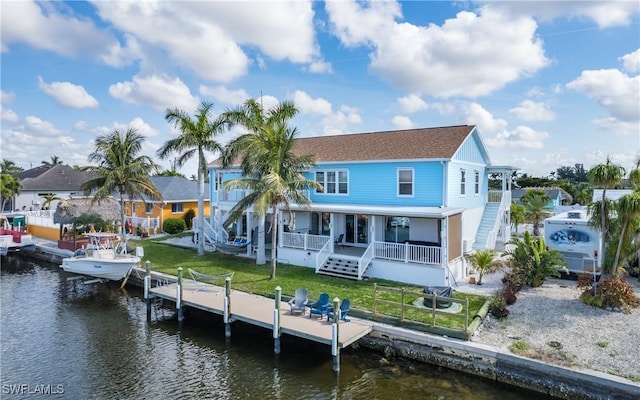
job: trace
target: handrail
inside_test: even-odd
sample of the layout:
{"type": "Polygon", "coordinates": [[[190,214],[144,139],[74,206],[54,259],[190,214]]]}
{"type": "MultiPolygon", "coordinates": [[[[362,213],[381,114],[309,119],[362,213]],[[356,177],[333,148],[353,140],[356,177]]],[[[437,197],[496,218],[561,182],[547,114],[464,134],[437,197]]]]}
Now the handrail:
{"type": "Polygon", "coordinates": [[[500,202],[496,219],[495,218],[493,229],[489,233],[484,247],[492,249],[495,248],[495,244],[497,239],[497,234],[499,231],[502,224],[503,215],[506,208],[506,203],[509,203],[510,207],[511,199],[510,192],[501,192],[500,202]]]}
{"type": "Polygon", "coordinates": [[[315,268],[316,274],[320,269],[320,267],[324,264],[331,254],[329,248],[332,243],[332,241],[328,240],[325,244],[319,251],[316,255],[316,263],[315,268]]]}
{"type": "Polygon", "coordinates": [[[370,263],[374,256],[374,243],[376,242],[371,242],[362,256],[358,261],[358,280],[361,280],[364,273],[367,267],[370,263]]]}

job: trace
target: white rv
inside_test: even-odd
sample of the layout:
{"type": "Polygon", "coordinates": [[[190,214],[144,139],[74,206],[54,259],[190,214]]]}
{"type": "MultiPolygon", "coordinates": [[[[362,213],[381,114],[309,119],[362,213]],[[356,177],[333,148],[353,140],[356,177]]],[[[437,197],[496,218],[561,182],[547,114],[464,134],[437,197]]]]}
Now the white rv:
{"type": "MultiPolygon", "coordinates": [[[[544,221],[544,235],[546,244],[548,248],[557,250],[561,252],[565,258],[568,270],[573,273],[594,273],[594,267],[599,264],[597,259],[600,243],[600,232],[593,229],[588,226],[588,218],[586,209],[575,209],[561,213],[549,218],[544,221]]],[[[600,268],[596,267],[595,274],[600,275],[600,268]]]]}

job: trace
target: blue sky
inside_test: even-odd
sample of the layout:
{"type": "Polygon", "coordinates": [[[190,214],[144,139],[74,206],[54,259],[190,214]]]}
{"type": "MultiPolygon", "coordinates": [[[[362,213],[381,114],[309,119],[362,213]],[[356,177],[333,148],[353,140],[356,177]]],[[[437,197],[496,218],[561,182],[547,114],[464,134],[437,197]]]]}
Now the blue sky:
{"type": "MultiPolygon", "coordinates": [[[[477,125],[494,165],[512,165],[531,175],[545,176],[561,166],[583,163],[587,169],[609,157],[629,170],[640,156],[640,4],[636,1],[512,1],[508,2],[278,1],[196,1],[151,1],[109,2],[0,2],[1,24],[1,140],[0,155],[26,169],[57,156],[69,165],[86,165],[96,136],[134,126],[146,137],[144,152],[149,155],[178,133],[164,119],[166,108],[176,107],[192,113],[201,101],[213,101],[216,114],[237,106],[247,99],[261,97],[265,108],[282,100],[293,100],[300,111],[293,122],[302,137],[465,124],[477,125]]],[[[195,173],[195,161],[180,169],[187,177],[195,173]]],[[[239,133],[231,130],[218,138],[223,144],[239,133]]],[[[157,160],[165,168],[171,166],[167,160],[157,160]]]]}

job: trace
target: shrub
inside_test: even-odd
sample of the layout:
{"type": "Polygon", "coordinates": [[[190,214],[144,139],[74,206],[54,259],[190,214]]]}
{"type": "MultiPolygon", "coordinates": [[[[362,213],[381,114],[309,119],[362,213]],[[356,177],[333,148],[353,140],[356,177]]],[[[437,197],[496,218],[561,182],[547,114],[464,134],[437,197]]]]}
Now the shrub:
{"type": "Polygon", "coordinates": [[[524,239],[514,238],[509,243],[515,245],[515,248],[505,253],[508,257],[507,264],[511,267],[511,271],[517,275],[521,275],[525,283],[532,287],[537,287],[541,286],[546,278],[550,276],[561,277],[560,271],[568,272],[564,258],[559,251],[547,248],[542,237],[530,237],[528,230],[524,235],[524,239]]]}
{"type": "Polygon", "coordinates": [[[479,274],[479,278],[477,282],[478,286],[482,284],[482,279],[484,274],[496,271],[502,268],[502,263],[498,260],[496,260],[496,252],[491,249],[486,249],[477,251],[470,255],[466,256],[467,261],[471,263],[478,272],[479,274]]]}
{"type": "Polygon", "coordinates": [[[495,293],[490,299],[489,308],[489,312],[497,318],[501,319],[505,318],[509,315],[510,311],[506,307],[506,301],[502,293],[495,293]]]}
{"type": "Polygon", "coordinates": [[[599,283],[594,284],[591,274],[578,274],[577,288],[584,290],[580,297],[585,304],[601,308],[623,308],[638,307],[640,304],[640,299],[637,298],[631,285],[621,278],[610,276],[601,279],[599,283]]]}
{"type": "Polygon", "coordinates": [[[183,219],[185,223],[186,229],[192,229],[192,222],[196,215],[194,209],[190,208],[183,215],[183,219]]]}
{"type": "Polygon", "coordinates": [[[169,218],[164,221],[163,226],[163,231],[169,234],[173,234],[183,232],[185,229],[185,222],[183,219],[179,218],[169,218]]]}
{"type": "Polygon", "coordinates": [[[502,281],[505,287],[511,289],[515,292],[520,291],[525,284],[525,275],[519,271],[509,271],[503,276],[502,281]]]}
{"type": "Polygon", "coordinates": [[[506,303],[506,305],[512,305],[516,302],[517,298],[516,293],[517,293],[515,289],[511,287],[505,287],[502,293],[506,303]]]}

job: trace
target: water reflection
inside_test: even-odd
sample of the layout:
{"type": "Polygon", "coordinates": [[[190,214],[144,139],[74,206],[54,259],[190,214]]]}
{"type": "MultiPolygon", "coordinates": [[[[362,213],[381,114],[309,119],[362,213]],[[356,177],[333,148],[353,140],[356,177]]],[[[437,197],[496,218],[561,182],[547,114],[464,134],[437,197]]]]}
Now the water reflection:
{"type": "MultiPolygon", "coordinates": [[[[195,312],[188,314],[185,323],[179,328],[172,310],[154,307],[150,324],[146,319],[146,306],[137,290],[119,291],[117,285],[80,285],[68,282],[58,266],[11,257],[2,258],[0,344],[2,348],[0,374],[3,392],[7,385],[64,384],[64,393],[53,397],[75,399],[401,399],[541,399],[545,397],[512,389],[429,365],[394,359],[388,360],[377,354],[351,349],[342,352],[340,375],[333,374],[329,347],[283,337],[281,355],[275,356],[269,331],[234,322],[231,339],[224,338],[224,325],[219,318],[209,315],[196,318],[195,312]]],[[[27,395],[20,398],[36,398],[42,395],[27,395]]]]}

